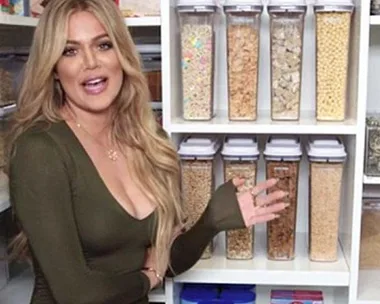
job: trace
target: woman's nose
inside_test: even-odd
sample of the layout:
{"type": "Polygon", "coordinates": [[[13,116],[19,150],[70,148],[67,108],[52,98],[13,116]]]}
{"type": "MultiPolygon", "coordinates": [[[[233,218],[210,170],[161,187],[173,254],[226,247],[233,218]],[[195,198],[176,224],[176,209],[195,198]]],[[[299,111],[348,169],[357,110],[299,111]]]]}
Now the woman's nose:
{"type": "Polygon", "coordinates": [[[86,69],[93,69],[97,67],[98,67],[98,60],[96,55],[94,51],[89,49],[86,49],[84,53],[84,64],[86,69]]]}

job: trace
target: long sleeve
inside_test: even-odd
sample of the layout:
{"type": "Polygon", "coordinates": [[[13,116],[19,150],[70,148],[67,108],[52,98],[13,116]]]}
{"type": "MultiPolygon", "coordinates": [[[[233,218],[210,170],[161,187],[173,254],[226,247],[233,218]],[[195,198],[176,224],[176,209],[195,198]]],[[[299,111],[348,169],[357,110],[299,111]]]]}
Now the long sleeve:
{"type": "Polygon", "coordinates": [[[241,212],[237,200],[235,188],[232,181],[228,181],[219,187],[210,200],[205,211],[195,225],[190,229],[176,238],[171,248],[170,267],[166,274],[169,277],[177,275],[191,268],[200,258],[205,248],[216,234],[222,231],[233,229],[241,228],[245,227],[241,212]]]}
{"type": "Polygon", "coordinates": [[[11,160],[10,175],[10,184],[11,200],[17,217],[28,239],[32,251],[48,283],[54,297],[59,304],[97,304],[132,303],[148,295],[150,285],[148,277],[139,271],[131,273],[107,273],[93,270],[88,267],[84,257],[72,207],[72,185],[67,164],[62,152],[51,136],[47,132],[29,133],[20,137],[16,146],[15,154],[11,160]]]}

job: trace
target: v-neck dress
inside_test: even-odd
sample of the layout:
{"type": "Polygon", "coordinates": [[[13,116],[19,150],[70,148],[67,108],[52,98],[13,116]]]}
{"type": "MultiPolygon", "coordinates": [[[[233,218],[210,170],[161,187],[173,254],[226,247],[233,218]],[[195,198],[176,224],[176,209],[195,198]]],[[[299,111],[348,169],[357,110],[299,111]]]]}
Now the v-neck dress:
{"type": "MultiPolygon", "coordinates": [[[[150,285],[148,277],[141,272],[144,262],[146,250],[152,243],[155,220],[155,212],[140,220],[133,217],[116,201],[99,174],[91,159],[73,132],[65,122],[61,121],[45,127],[40,126],[32,128],[19,137],[15,145],[14,153],[10,161],[10,186],[11,202],[18,220],[27,236],[32,254],[35,281],[31,304],[147,304],[150,285]]],[[[181,235],[175,240],[171,249],[171,267],[165,275],[172,277],[189,269],[197,262],[208,243],[220,231],[236,228],[243,228],[244,224],[236,196],[236,190],[231,181],[222,185],[216,190],[200,220],[189,230],[181,235]]]]}

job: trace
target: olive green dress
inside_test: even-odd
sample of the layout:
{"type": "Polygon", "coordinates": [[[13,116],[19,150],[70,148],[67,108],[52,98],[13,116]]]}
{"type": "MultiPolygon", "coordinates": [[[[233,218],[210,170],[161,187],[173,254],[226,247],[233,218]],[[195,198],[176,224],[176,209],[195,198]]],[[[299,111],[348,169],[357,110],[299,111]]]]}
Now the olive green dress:
{"type": "MultiPolygon", "coordinates": [[[[147,247],[151,245],[154,217],[154,213],[141,220],[134,218],[121,207],[105,185],[92,161],[75,135],[66,123],[62,121],[46,127],[36,127],[26,132],[17,140],[10,168],[10,183],[11,201],[18,219],[28,238],[33,257],[35,281],[31,304],[113,304],[148,303],[149,278],[140,271],[144,264],[144,256],[147,247]]],[[[197,262],[206,246],[217,233],[227,229],[244,227],[243,221],[232,182],[227,182],[215,192],[200,220],[189,230],[176,239],[171,250],[171,263],[174,273],[169,269],[166,275],[170,277],[188,270],[197,262]]]]}

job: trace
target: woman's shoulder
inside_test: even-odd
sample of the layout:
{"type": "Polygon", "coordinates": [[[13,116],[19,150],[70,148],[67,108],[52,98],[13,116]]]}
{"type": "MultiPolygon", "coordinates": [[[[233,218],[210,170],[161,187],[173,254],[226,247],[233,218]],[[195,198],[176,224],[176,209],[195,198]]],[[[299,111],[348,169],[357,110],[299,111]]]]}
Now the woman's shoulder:
{"type": "Polygon", "coordinates": [[[44,154],[40,155],[41,152],[46,153],[52,152],[58,149],[60,141],[60,137],[58,134],[59,127],[57,130],[59,123],[49,123],[41,122],[37,123],[23,132],[15,141],[14,147],[17,151],[21,150],[31,155],[42,156],[42,158],[44,154]]]}

